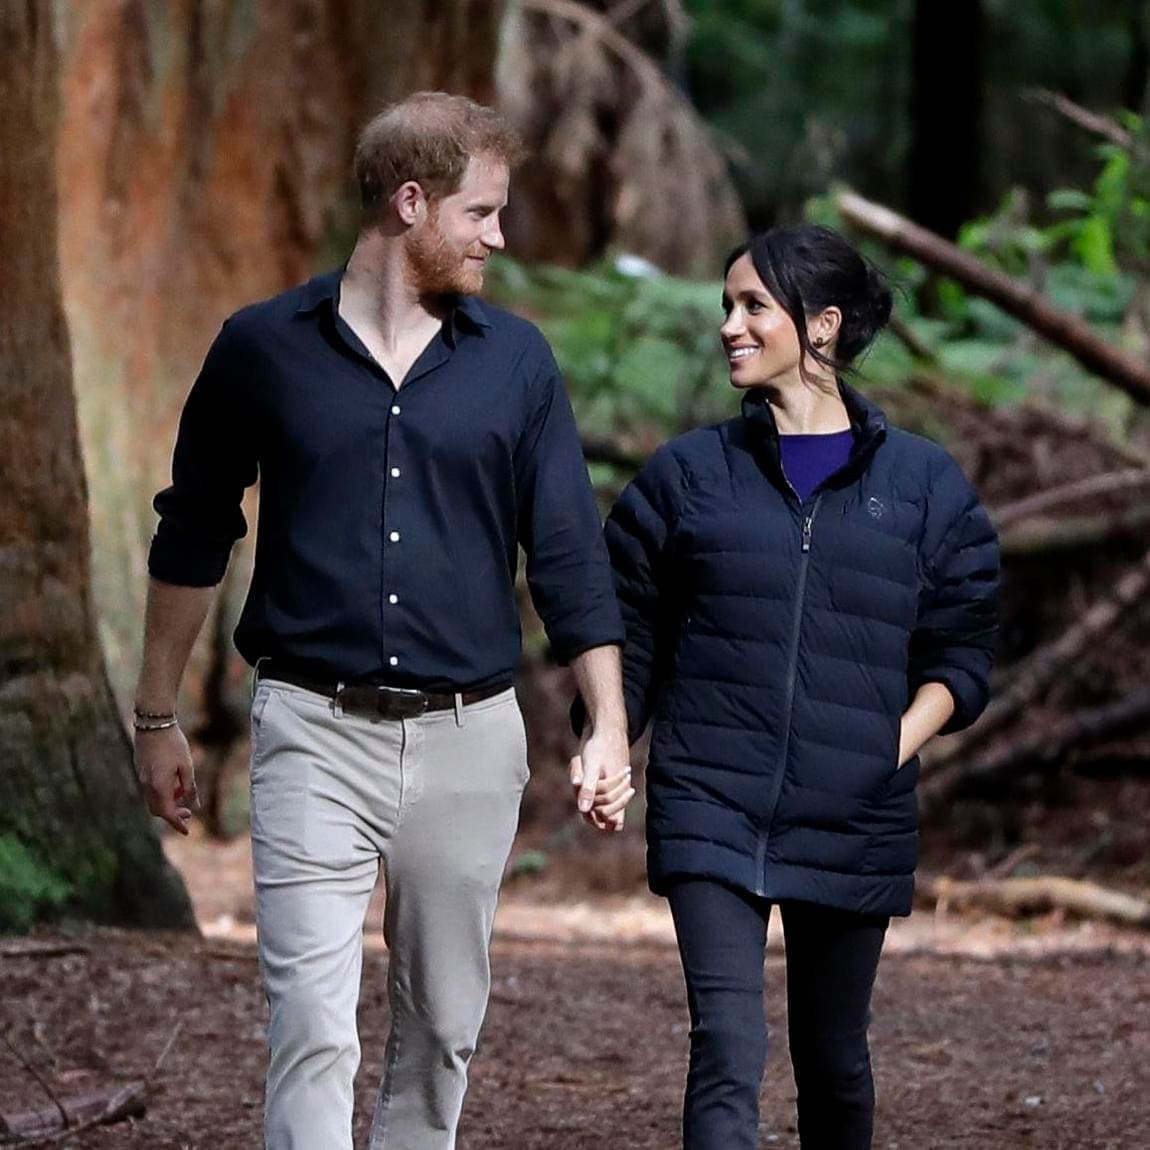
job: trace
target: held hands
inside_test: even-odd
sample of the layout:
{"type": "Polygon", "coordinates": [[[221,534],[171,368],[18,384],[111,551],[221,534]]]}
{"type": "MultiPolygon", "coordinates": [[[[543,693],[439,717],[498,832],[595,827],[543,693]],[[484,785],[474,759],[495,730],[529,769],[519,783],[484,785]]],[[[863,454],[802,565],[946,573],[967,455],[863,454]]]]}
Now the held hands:
{"type": "Polygon", "coordinates": [[[134,754],[138,777],[143,787],[149,811],[164,820],[181,834],[187,835],[193,808],[199,807],[199,802],[189,745],[178,725],[160,730],[136,731],[134,743],[134,754]]]}
{"type": "Polygon", "coordinates": [[[570,779],[578,807],[585,821],[600,831],[617,832],[623,830],[626,807],[635,793],[631,785],[631,777],[628,742],[624,731],[606,730],[601,733],[594,731],[584,736],[579,750],[570,762],[570,779]]]}

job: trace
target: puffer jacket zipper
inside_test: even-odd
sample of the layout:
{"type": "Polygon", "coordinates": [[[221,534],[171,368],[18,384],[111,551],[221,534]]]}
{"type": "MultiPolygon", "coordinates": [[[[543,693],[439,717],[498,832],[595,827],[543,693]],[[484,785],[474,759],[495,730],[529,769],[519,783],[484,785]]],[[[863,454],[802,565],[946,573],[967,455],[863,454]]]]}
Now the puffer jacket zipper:
{"type": "Polygon", "coordinates": [[[794,599],[792,630],[787,663],[782,741],[765,817],[760,830],[756,850],[756,894],[762,896],[765,892],[765,856],[774,816],[780,796],[788,760],[793,708],[796,689],[797,669],[806,586],[812,543],[814,521],[822,498],[821,492],[816,495],[808,514],[800,503],[801,533],[801,545],[799,566],[794,599]]]}

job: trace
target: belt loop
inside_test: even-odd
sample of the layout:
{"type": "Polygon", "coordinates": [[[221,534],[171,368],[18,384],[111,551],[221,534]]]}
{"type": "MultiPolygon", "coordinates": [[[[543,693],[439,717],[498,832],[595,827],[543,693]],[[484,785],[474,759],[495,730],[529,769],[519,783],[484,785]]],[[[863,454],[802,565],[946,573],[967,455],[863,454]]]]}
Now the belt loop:
{"type": "Polygon", "coordinates": [[[463,728],[464,724],[463,698],[461,693],[457,692],[454,695],[454,704],[455,716],[457,727],[463,728]]]}
{"type": "Polygon", "coordinates": [[[341,696],[345,685],[343,681],[338,681],[335,693],[332,699],[332,706],[333,716],[337,719],[343,719],[344,713],[341,696]]]}
{"type": "Polygon", "coordinates": [[[259,669],[262,662],[268,661],[271,656],[259,656],[253,665],[250,692],[251,698],[254,699],[259,679],[259,669]]]}

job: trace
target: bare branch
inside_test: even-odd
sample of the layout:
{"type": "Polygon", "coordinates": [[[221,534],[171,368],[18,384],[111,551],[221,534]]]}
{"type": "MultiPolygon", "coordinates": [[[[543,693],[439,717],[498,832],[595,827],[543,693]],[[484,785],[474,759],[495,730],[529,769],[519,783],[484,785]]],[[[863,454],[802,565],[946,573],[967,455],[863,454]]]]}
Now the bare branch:
{"type": "Polygon", "coordinates": [[[1124,148],[1129,148],[1133,142],[1133,135],[1111,118],[1091,111],[1078,104],[1063,94],[1040,88],[1031,88],[1023,91],[1023,98],[1030,102],[1040,104],[1052,109],[1064,118],[1090,133],[1104,138],[1124,148]]]}
{"type": "Polygon", "coordinates": [[[58,1111],[63,1126],[67,1127],[69,1120],[68,1114],[52,1086],[39,1072],[30,1061],[26,1059],[11,1040],[8,1035],[4,1035],[3,1040],[7,1048],[25,1070],[37,1083],[43,1090],[58,1111]]]}
{"type": "Polygon", "coordinates": [[[1140,469],[1134,468],[1095,475],[1014,501],[991,511],[992,519],[1000,530],[1015,523],[1059,508],[1087,498],[1150,489],[1150,468],[1140,469]]]}
{"type": "Polygon", "coordinates": [[[846,222],[885,241],[893,250],[901,251],[992,302],[1055,345],[1070,353],[1086,370],[1119,388],[1141,405],[1150,407],[1150,368],[1142,360],[1108,343],[1078,316],[1058,308],[1030,286],[989,267],[970,254],[882,205],[875,204],[853,193],[840,193],[836,203],[846,222]]]}
{"type": "Polygon", "coordinates": [[[1045,692],[1056,679],[1117,625],[1150,591],[1150,549],[1139,561],[1127,570],[1108,593],[1095,602],[1078,621],[1053,642],[1036,650],[1020,665],[1012,669],[1010,686],[1002,692],[973,727],[946,738],[942,749],[922,762],[924,781],[942,770],[1010,722],[1027,706],[1045,692]]]}

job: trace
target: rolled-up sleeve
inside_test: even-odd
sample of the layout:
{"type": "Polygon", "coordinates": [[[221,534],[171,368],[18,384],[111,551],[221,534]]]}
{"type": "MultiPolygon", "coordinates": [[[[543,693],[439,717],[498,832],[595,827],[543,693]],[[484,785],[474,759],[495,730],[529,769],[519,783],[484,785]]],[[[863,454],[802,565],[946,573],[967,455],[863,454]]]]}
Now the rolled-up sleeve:
{"type": "Polygon", "coordinates": [[[532,601],[541,619],[556,658],[564,664],[591,647],[623,643],[624,633],[601,529],[601,523],[569,399],[550,350],[544,348],[530,388],[531,406],[515,462],[519,540],[527,554],[526,573],[532,601]]]}
{"type": "Polygon", "coordinates": [[[173,455],[171,485],[159,492],[152,503],[160,519],[149,550],[148,573],[164,582],[187,586],[213,586],[223,578],[234,542],[246,534],[247,526],[242,509],[243,493],[258,477],[257,454],[244,392],[249,366],[234,319],[222,327],[185,402],[173,455]]]}
{"type": "Polygon", "coordinates": [[[999,551],[997,537],[989,517],[957,465],[952,462],[932,489],[927,521],[924,581],[917,623],[910,645],[909,679],[912,695],[924,682],[939,682],[947,687],[955,700],[955,712],[941,732],[945,734],[964,729],[977,719],[988,703],[990,673],[996,646],[999,572],[999,551]]]}

